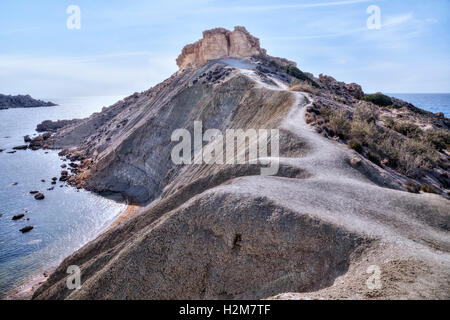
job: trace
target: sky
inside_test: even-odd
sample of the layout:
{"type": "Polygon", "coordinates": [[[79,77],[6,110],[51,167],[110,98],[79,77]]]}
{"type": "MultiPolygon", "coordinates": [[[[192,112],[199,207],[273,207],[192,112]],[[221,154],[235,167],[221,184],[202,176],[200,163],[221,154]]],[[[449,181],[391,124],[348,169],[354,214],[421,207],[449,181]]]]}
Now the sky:
{"type": "Polygon", "coordinates": [[[260,39],[261,45],[269,54],[296,61],[301,71],[330,75],[340,81],[360,83],[365,92],[406,93],[450,93],[450,0],[381,0],[377,1],[355,0],[287,0],[275,1],[255,0],[251,1],[239,0],[214,1],[210,0],[148,1],[140,0],[52,0],[0,0],[0,94],[30,94],[36,98],[114,95],[126,95],[145,90],[164,80],[178,70],[175,61],[183,46],[201,38],[203,30],[219,27],[230,29],[237,25],[245,26],[249,32],[260,39]],[[369,29],[366,21],[373,15],[366,10],[373,4],[380,9],[380,29],[369,29]],[[67,10],[73,4],[80,8],[80,29],[69,29],[66,22],[73,14],[67,10]]]}

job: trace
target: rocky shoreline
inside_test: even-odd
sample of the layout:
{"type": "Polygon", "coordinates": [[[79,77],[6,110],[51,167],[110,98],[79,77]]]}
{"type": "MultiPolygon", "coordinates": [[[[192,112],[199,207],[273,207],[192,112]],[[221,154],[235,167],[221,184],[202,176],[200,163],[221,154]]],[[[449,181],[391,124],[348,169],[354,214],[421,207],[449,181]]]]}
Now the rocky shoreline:
{"type": "Polygon", "coordinates": [[[34,99],[29,95],[15,95],[17,96],[10,95],[6,95],[0,94],[0,110],[4,109],[15,108],[25,108],[46,107],[57,106],[57,104],[40,100],[34,99]]]}

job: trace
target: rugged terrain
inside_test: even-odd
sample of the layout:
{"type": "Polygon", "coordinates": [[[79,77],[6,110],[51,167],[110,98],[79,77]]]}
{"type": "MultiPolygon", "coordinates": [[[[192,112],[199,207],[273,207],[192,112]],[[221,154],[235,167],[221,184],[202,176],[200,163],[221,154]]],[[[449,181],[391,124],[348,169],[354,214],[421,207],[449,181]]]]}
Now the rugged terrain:
{"type": "MultiPolygon", "coordinates": [[[[381,299],[450,298],[450,204],[444,186],[436,179],[441,194],[408,192],[407,182],[412,179],[398,170],[370,160],[364,145],[359,153],[346,145],[347,138],[323,126],[328,120],[319,118],[321,106],[336,110],[346,107],[352,114],[358,103],[371,105],[358,85],[341,83],[302,72],[287,60],[270,57],[259,46],[259,42],[241,26],[232,32],[221,28],[206,31],[202,40],[185,48],[177,60],[180,70],[168,79],[145,92],[136,93],[88,118],[67,123],[46,139],[45,147],[65,149],[60,153],[81,164],[68,179],[72,184],[96,191],[118,191],[137,202],[146,204],[137,214],[109,230],[67,258],[34,294],[34,299],[287,299],[334,298],[381,299]],[[272,176],[261,176],[260,171],[272,158],[259,158],[256,164],[198,164],[174,165],[170,157],[175,142],[171,142],[172,131],[184,127],[192,133],[194,120],[202,120],[204,129],[280,129],[279,172],[272,176]],[[79,265],[82,272],[82,288],[73,292],[65,287],[68,265],[79,265]],[[374,268],[380,271],[381,286],[372,287],[366,284],[374,268]]],[[[429,119],[448,132],[447,120],[440,115],[422,114],[415,110],[421,120],[429,119]]],[[[436,153],[445,159],[445,149],[436,153]]],[[[447,170],[440,161],[439,170],[447,170]]],[[[218,142],[212,139],[209,148],[218,142]]]]}
{"type": "Polygon", "coordinates": [[[57,105],[51,102],[47,102],[40,100],[33,99],[30,95],[16,95],[16,96],[0,94],[0,109],[17,108],[21,108],[44,107],[55,106],[57,105]]]}

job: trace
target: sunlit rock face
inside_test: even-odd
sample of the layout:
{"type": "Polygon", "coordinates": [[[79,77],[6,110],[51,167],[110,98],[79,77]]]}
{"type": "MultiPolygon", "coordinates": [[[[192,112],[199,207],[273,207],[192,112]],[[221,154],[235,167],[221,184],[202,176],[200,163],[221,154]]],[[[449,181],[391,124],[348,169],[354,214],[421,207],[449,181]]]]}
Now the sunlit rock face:
{"type": "MultiPolygon", "coordinates": [[[[192,44],[186,45],[177,59],[177,64],[180,70],[184,70],[190,67],[196,68],[202,66],[209,61],[228,57],[235,58],[248,58],[254,56],[267,56],[266,51],[260,47],[260,43],[258,38],[252,36],[244,27],[236,26],[232,32],[223,28],[219,28],[203,31],[203,38],[192,44]]],[[[286,59],[274,58],[280,65],[295,65],[295,63],[286,59]]]]}

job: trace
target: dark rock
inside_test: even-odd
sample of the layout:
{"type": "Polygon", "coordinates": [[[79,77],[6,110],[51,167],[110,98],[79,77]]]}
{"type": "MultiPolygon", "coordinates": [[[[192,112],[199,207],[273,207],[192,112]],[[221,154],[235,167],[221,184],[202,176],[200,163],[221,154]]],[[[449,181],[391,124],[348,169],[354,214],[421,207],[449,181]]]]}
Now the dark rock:
{"type": "Polygon", "coordinates": [[[36,194],[40,192],[38,191],[31,191],[28,193],[32,194],[36,194]]]}
{"type": "Polygon", "coordinates": [[[55,106],[57,105],[51,102],[47,102],[40,100],[33,99],[30,95],[16,95],[16,96],[0,94],[0,109],[17,108],[21,108],[44,107],[55,106]]]}
{"type": "Polygon", "coordinates": [[[18,185],[18,182],[14,182],[10,185],[14,186],[18,185]]]}
{"type": "Polygon", "coordinates": [[[46,180],[42,179],[41,182],[46,182],[46,180]]]}
{"type": "Polygon", "coordinates": [[[358,84],[354,83],[347,84],[343,82],[336,81],[333,77],[321,74],[320,74],[318,79],[320,84],[329,90],[334,92],[342,97],[347,96],[352,97],[359,100],[364,97],[364,93],[362,89],[358,84]]]}
{"type": "Polygon", "coordinates": [[[11,151],[7,152],[9,154],[13,154],[17,152],[15,151],[11,151]]]}
{"type": "MultiPolygon", "coordinates": [[[[50,191],[54,190],[54,187],[51,187],[46,190],[50,191]]],[[[56,182],[55,181],[55,183],[56,183],[56,182]]]]}
{"type": "Polygon", "coordinates": [[[56,181],[57,179],[57,177],[52,177],[52,179],[50,180],[56,181]]]}
{"type": "Polygon", "coordinates": [[[19,230],[23,233],[25,233],[30,231],[35,227],[31,226],[27,226],[19,230]]]}
{"type": "Polygon", "coordinates": [[[51,133],[47,132],[43,134],[42,135],[43,140],[46,140],[50,138],[51,137],[51,133]]]}
{"type": "Polygon", "coordinates": [[[23,218],[24,216],[24,214],[17,214],[19,215],[14,215],[12,218],[12,220],[18,220],[23,218]]]}
{"type": "Polygon", "coordinates": [[[68,175],[68,171],[64,170],[62,171],[61,172],[61,176],[67,176],[68,175]]]}
{"type": "Polygon", "coordinates": [[[0,152],[3,152],[4,150],[5,149],[0,149],[0,152]]]}
{"type": "Polygon", "coordinates": [[[80,119],[74,119],[72,120],[62,120],[54,121],[46,120],[41,123],[37,125],[36,131],[41,132],[53,132],[66,126],[77,123],[81,121],[80,119]]]}
{"type": "Polygon", "coordinates": [[[68,167],[67,166],[66,164],[63,164],[59,167],[64,168],[68,167]]]}
{"type": "Polygon", "coordinates": [[[70,166],[73,168],[78,168],[79,165],[73,162],[69,163],[69,167],[70,166]]]}
{"type": "Polygon", "coordinates": [[[44,145],[44,138],[40,135],[33,139],[32,140],[29,145],[29,149],[30,148],[33,150],[37,150],[43,147],[44,145]]]}
{"type": "Polygon", "coordinates": [[[29,135],[25,135],[27,136],[24,136],[24,142],[28,143],[31,142],[32,139],[31,139],[29,135]]]}
{"type": "Polygon", "coordinates": [[[45,198],[44,194],[40,193],[36,194],[34,198],[37,200],[43,200],[45,198]]]}

